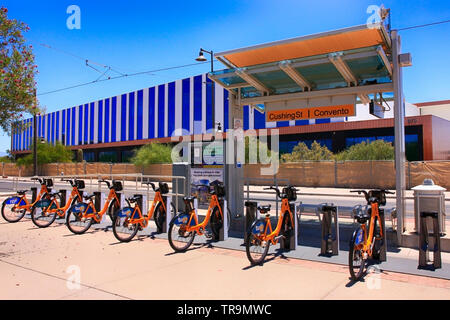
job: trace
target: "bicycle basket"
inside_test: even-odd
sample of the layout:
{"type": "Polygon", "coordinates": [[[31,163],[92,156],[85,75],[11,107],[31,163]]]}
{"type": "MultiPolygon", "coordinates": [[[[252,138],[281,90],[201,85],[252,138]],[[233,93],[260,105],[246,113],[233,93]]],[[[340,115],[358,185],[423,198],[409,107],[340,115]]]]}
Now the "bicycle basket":
{"type": "Polygon", "coordinates": [[[224,197],[226,195],[225,188],[223,185],[215,185],[214,188],[215,194],[219,197],[224,197]]]}
{"type": "Polygon", "coordinates": [[[76,180],[75,183],[76,188],[79,190],[81,190],[85,188],[85,182],[82,180],[76,180]]]}
{"type": "Polygon", "coordinates": [[[119,181],[113,181],[113,184],[112,189],[113,189],[117,192],[122,191],[123,189],[122,183],[119,181]]]}
{"type": "Polygon", "coordinates": [[[284,188],[283,190],[283,194],[285,194],[288,200],[291,201],[296,201],[297,199],[297,195],[295,187],[289,186],[291,187],[284,188]]]}
{"type": "Polygon", "coordinates": [[[373,197],[378,199],[379,206],[385,206],[386,204],[386,196],[384,192],[377,190],[371,190],[373,191],[369,191],[369,198],[371,198],[373,197]]]}
{"type": "Polygon", "coordinates": [[[45,183],[47,187],[53,187],[53,180],[51,179],[45,179],[44,183],[45,183]]]}
{"type": "Polygon", "coordinates": [[[159,186],[159,187],[161,194],[165,194],[169,193],[169,187],[167,183],[161,183],[160,181],[159,186]]]}

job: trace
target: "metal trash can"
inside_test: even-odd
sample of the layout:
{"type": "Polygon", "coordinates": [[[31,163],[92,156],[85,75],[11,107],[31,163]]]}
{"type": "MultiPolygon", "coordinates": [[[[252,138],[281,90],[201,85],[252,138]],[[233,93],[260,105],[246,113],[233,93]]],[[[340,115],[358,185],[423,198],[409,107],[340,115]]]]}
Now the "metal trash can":
{"type": "MultiPolygon", "coordinates": [[[[447,189],[434,184],[433,180],[429,179],[425,179],[422,185],[417,186],[413,188],[414,192],[414,204],[415,224],[415,228],[414,228],[417,233],[420,233],[420,212],[438,212],[439,218],[440,233],[444,234],[446,230],[445,225],[445,196],[444,192],[447,189]]],[[[432,226],[428,225],[429,231],[432,234],[432,226]]]]}

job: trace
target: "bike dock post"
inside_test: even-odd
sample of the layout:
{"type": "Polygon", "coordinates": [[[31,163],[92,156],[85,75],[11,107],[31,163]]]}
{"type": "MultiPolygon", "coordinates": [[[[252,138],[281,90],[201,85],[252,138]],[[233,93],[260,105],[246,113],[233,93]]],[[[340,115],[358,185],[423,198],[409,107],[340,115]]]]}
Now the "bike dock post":
{"type": "Polygon", "coordinates": [[[228,226],[229,220],[228,222],[227,205],[227,201],[224,199],[220,200],[219,200],[223,216],[223,223],[219,233],[219,238],[217,239],[214,238],[214,234],[213,237],[213,241],[224,241],[228,239],[228,226]]]}
{"type": "Polygon", "coordinates": [[[37,189],[36,187],[32,187],[31,190],[32,194],[32,198],[31,203],[34,203],[36,201],[37,195],[37,189]]]}
{"type": "Polygon", "coordinates": [[[379,258],[380,262],[384,262],[387,261],[387,245],[386,236],[385,217],[385,210],[380,208],[379,210],[380,220],[380,227],[382,231],[383,236],[382,239],[382,245],[380,249],[379,258]]]}
{"type": "Polygon", "coordinates": [[[418,269],[422,269],[433,270],[442,268],[441,257],[440,228],[439,219],[439,212],[420,212],[420,223],[419,246],[419,265],[418,269]],[[429,235],[429,231],[427,223],[428,218],[431,218],[433,224],[432,241],[430,241],[429,235]],[[430,251],[434,252],[433,253],[433,261],[432,265],[428,264],[430,251]]]}
{"type": "MultiPolygon", "coordinates": [[[[158,228],[157,232],[160,233],[168,233],[169,227],[170,227],[170,223],[173,217],[172,218],[171,210],[172,196],[170,195],[167,196],[163,195],[163,199],[166,209],[165,222],[164,220],[163,226],[160,231],[158,228]]],[[[175,215],[178,213],[174,212],[175,215]]]]}
{"type": "Polygon", "coordinates": [[[63,189],[59,191],[61,195],[60,206],[61,208],[65,206],[67,202],[67,190],[65,189],[63,189]]]}
{"type": "Polygon", "coordinates": [[[289,251],[295,250],[297,249],[298,241],[298,229],[297,212],[300,212],[301,208],[302,202],[298,201],[296,202],[290,202],[291,212],[292,210],[293,216],[293,227],[288,233],[288,234],[281,238],[280,243],[280,249],[286,250],[289,251]]]}
{"type": "Polygon", "coordinates": [[[318,206],[318,212],[322,214],[321,225],[321,249],[320,256],[331,256],[339,254],[339,230],[338,211],[338,207],[333,204],[324,203],[318,206]]]}
{"type": "Polygon", "coordinates": [[[253,222],[259,219],[259,213],[257,209],[258,207],[258,203],[253,201],[246,201],[245,204],[246,211],[245,212],[244,234],[244,244],[246,243],[248,235],[250,231],[251,225],[252,227],[253,222]]]}

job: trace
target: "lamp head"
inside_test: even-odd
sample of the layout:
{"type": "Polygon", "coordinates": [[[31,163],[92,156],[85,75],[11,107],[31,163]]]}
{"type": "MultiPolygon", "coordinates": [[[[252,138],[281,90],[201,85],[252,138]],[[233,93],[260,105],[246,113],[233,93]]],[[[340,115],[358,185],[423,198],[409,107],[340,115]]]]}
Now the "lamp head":
{"type": "Polygon", "coordinates": [[[196,61],[200,62],[204,62],[208,60],[204,57],[204,56],[202,51],[201,50],[197,59],[196,57],[196,61]]]}

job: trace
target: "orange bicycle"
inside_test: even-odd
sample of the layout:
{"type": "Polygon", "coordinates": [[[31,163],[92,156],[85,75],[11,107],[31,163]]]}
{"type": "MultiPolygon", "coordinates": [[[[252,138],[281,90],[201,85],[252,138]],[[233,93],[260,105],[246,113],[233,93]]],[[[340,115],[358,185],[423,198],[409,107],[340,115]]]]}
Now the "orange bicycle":
{"type": "Polygon", "coordinates": [[[291,185],[282,189],[282,194],[277,187],[266,188],[263,190],[275,190],[278,196],[282,201],[281,208],[276,228],[273,231],[269,212],[271,209],[271,205],[261,206],[258,207],[258,211],[265,217],[255,221],[250,228],[246,241],[246,250],[247,256],[252,265],[258,265],[263,263],[268,252],[270,244],[276,245],[281,239],[288,239],[293,231],[294,229],[294,213],[289,202],[297,200],[297,189],[291,185]]]}
{"type": "Polygon", "coordinates": [[[46,228],[53,224],[57,217],[64,218],[67,211],[77,202],[82,202],[82,197],[80,191],[85,188],[85,184],[83,180],[68,180],[60,179],[64,182],[69,182],[72,187],[72,190],[69,198],[66,204],[62,207],[60,207],[62,200],[61,196],[63,192],[54,192],[49,194],[49,198],[38,201],[34,207],[31,213],[31,218],[33,222],[37,227],[42,228],[46,228]]]}
{"type": "Polygon", "coordinates": [[[349,269],[352,280],[356,281],[360,279],[363,275],[369,259],[379,260],[381,247],[384,245],[383,240],[384,238],[382,224],[383,222],[380,216],[380,207],[386,205],[386,194],[396,194],[386,190],[372,190],[368,191],[362,190],[351,191],[352,193],[364,194],[367,202],[367,206],[357,206],[354,210],[354,217],[360,225],[353,235],[350,242],[349,257],[349,269]],[[366,225],[369,220],[369,226],[366,225]]]}
{"type": "MultiPolygon", "coordinates": [[[[198,185],[198,187],[207,187],[211,196],[208,210],[203,222],[199,223],[194,206],[194,201],[196,197],[186,197],[183,199],[185,203],[185,212],[178,213],[172,220],[170,223],[168,235],[169,243],[175,252],[185,252],[192,244],[196,235],[204,235],[208,238],[218,239],[220,235],[220,229],[222,228],[224,220],[224,215],[222,210],[225,193],[225,188],[221,183],[214,186],[202,185],[198,185]],[[205,229],[209,223],[212,233],[205,229]]],[[[227,209],[228,218],[230,219],[228,210],[227,209]]]]}
{"type": "MultiPolygon", "coordinates": [[[[114,235],[120,242],[129,242],[134,238],[138,231],[140,231],[148,227],[150,219],[153,217],[158,230],[162,230],[165,220],[167,216],[166,212],[167,208],[166,205],[167,199],[165,195],[169,193],[169,188],[167,183],[159,183],[159,187],[157,189],[154,183],[148,182],[143,182],[143,184],[151,185],[155,193],[154,199],[151,207],[147,214],[142,215],[142,210],[139,203],[142,203],[143,195],[135,195],[132,197],[126,199],[128,207],[119,210],[115,213],[112,227],[114,235]],[[134,208],[130,205],[134,203],[134,208]]],[[[172,202],[171,204],[172,212],[175,212],[172,202]]]]}
{"type": "Polygon", "coordinates": [[[35,205],[42,199],[47,198],[52,186],[53,186],[53,181],[50,179],[32,178],[31,180],[35,181],[39,181],[41,185],[41,189],[34,202],[30,203],[27,198],[26,193],[31,190],[23,190],[17,191],[17,196],[12,197],[8,198],[3,202],[1,211],[4,219],[10,223],[17,223],[24,217],[27,212],[31,213],[35,205]]]}
{"type": "Polygon", "coordinates": [[[107,212],[113,222],[113,217],[114,207],[120,208],[120,202],[116,192],[123,191],[122,182],[113,180],[111,185],[110,181],[103,180],[99,180],[98,183],[106,183],[110,191],[103,207],[99,212],[94,203],[95,194],[84,196],[84,199],[89,201],[87,203],[83,202],[75,205],[70,208],[66,219],[66,223],[69,230],[75,234],[83,234],[90,228],[92,224],[99,224],[101,221],[105,213],[107,212]]]}

